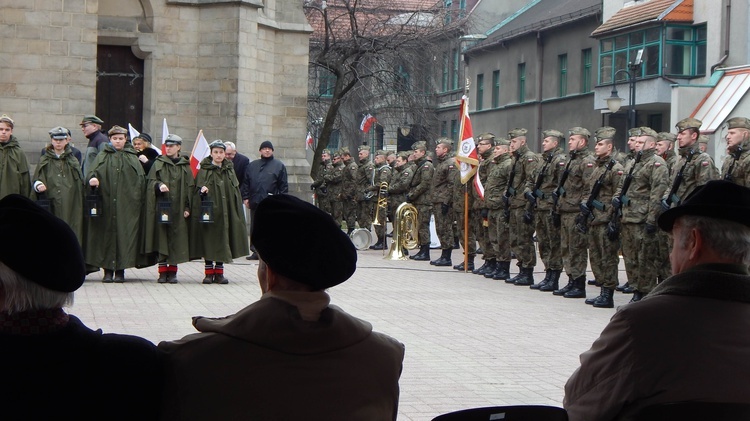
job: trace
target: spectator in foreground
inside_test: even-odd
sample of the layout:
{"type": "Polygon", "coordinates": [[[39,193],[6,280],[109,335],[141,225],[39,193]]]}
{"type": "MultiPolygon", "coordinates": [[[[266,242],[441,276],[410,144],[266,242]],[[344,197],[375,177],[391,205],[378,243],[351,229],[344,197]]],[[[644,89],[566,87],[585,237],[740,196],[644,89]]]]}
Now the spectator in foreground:
{"type": "Polygon", "coordinates": [[[219,318],[194,317],[193,324],[199,332],[174,342],[163,342],[158,346],[168,354],[168,377],[163,415],[165,419],[184,420],[229,419],[287,420],[373,420],[396,419],[404,346],[389,336],[374,332],[368,322],[358,319],[331,305],[326,289],[346,281],[356,270],[357,253],[351,241],[329,215],[310,204],[288,195],[275,195],[262,201],[256,209],[252,238],[259,254],[258,280],[263,294],[261,299],[231,316],[219,318]],[[307,245],[308,252],[302,257],[288,253],[288,240],[292,232],[299,243],[307,245]]]}
{"type": "Polygon", "coordinates": [[[581,366],[570,378],[565,387],[564,405],[571,420],[630,420],[643,408],[656,404],[685,401],[729,402],[750,403],[750,335],[750,272],[750,189],[725,181],[711,181],[697,189],[680,205],[664,212],[658,219],[659,228],[672,234],[674,243],[670,258],[673,276],[658,285],[641,301],[621,307],[589,350],[580,356],[581,366]]]}

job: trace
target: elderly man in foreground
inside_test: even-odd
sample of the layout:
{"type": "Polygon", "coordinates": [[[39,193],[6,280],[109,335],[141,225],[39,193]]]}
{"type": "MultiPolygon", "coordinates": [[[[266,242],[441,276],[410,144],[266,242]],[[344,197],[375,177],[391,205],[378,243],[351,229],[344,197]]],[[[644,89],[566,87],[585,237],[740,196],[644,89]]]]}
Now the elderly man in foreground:
{"type": "Polygon", "coordinates": [[[373,331],[371,325],[329,304],[330,298],[324,290],[347,280],[355,271],[357,255],[352,242],[329,215],[312,205],[288,195],[272,195],[258,204],[251,236],[259,255],[258,280],[263,294],[261,299],[229,317],[217,318],[195,317],[192,323],[199,332],[177,341],[160,343],[160,348],[168,353],[168,366],[164,418],[179,420],[233,419],[274,420],[375,420],[396,419],[404,346],[393,338],[373,331]],[[309,247],[304,257],[288,253],[288,240],[292,234],[309,247]]]}
{"type": "Polygon", "coordinates": [[[697,189],[680,205],[664,212],[658,219],[659,228],[672,234],[674,244],[670,257],[673,276],[661,283],[641,301],[621,307],[589,350],[580,356],[581,366],[566,383],[564,404],[571,420],[631,420],[643,408],[656,404],[685,401],[702,401],[750,403],[750,335],[750,275],[747,268],[750,263],[750,189],[725,181],[711,181],[697,189]]]}

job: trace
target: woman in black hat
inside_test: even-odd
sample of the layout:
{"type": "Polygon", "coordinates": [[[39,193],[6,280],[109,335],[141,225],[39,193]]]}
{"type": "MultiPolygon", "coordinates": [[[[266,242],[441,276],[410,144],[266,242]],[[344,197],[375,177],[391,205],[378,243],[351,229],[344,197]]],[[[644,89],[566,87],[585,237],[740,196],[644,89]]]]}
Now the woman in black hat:
{"type": "Polygon", "coordinates": [[[136,150],[138,159],[143,167],[144,171],[144,174],[148,174],[154,162],[160,155],[158,151],[152,147],[152,137],[147,133],[141,133],[133,139],[133,146],[136,150]]]}

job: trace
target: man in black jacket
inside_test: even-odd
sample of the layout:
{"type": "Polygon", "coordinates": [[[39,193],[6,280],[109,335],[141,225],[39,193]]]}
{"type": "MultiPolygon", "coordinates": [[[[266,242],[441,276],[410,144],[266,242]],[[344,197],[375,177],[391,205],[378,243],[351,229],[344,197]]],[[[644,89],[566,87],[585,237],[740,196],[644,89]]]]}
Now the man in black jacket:
{"type": "Polygon", "coordinates": [[[245,177],[250,161],[248,157],[238,152],[237,151],[235,143],[229,141],[223,142],[226,146],[226,152],[225,157],[233,163],[235,173],[240,184],[240,189],[243,194],[242,199],[250,199],[244,195],[246,190],[247,184],[245,177]]]}
{"type": "MultiPolygon", "coordinates": [[[[274,148],[271,142],[267,140],[261,143],[259,150],[261,158],[253,161],[248,165],[244,178],[245,191],[241,191],[245,205],[250,209],[250,214],[251,232],[254,221],[254,212],[260,202],[270,195],[288,193],[287,174],[286,168],[282,162],[274,158],[274,148]]],[[[258,260],[257,254],[254,250],[252,255],[247,257],[248,260],[258,260]]]]}

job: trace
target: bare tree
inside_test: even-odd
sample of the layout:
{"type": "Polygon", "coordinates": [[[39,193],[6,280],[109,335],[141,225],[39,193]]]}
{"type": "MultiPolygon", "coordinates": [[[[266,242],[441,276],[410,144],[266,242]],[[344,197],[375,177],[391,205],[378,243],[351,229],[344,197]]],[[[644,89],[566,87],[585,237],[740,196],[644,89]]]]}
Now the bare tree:
{"type": "Polygon", "coordinates": [[[443,40],[453,37],[461,22],[445,18],[446,11],[443,0],[307,0],[304,6],[309,21],[314,30],[310,43],[310,80],[318,86],[311,86],[310,92],[319,93],[308,101],[311,122],[317,124],[318,141],[310,175],[314,177],[319,167],[321,153],[327,146],[335,128],[358,127],[363,113],[377,109],[392,113],[400,112],[416,121],[428,121],[434,108],[433,97],[434,88],[431,82],[432,61],[438,44],[443,40]],[[348,103],[347,109],[360,111],[341,115],[342,107],[348,103]],[[316,123],[315,117],[324,116],[316,123]]]}

